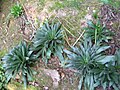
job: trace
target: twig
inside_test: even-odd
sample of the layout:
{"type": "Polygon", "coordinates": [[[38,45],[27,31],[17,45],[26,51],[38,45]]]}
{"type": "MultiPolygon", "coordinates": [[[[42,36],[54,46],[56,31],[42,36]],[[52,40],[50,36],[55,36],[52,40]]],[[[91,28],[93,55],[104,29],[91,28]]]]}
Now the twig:
{"type": "Polygon", "coordinates": [[[66,37],[65,39],[67,43],[69,46],[71,46],[68,40],[68,38],[66,32],[65,32],[65,35],[66,37]],[[67,39],[66,39],[67,38],[67,39]]]}
{"type": "Polygon", "coordinates": [[[86,30],[84,30],[81,35],[80,35],[76,41],[73,45],[74,47],[83,35],[85,31],[86,30]]]}
{"type": "Polygon", "coordinates": [[[76,37],[63,25],[62,25],[65,30],[71,35],[73,36],[71,37],[76,37]]]}
{"type": "MultiPolygon", "coordinates": [[[[63,28],[71,35],[73,36],[71,37],[76,37],[65,27],[62,23],[63,28]]],[[[61,24],[61,21],[59,19],[58,17],[58,19],[61,24]]]]}
{"type": "Polygon", "coordinates": [[[71,27],[75,28],[74,27],[68,20],[64,19],[62,20],[65,20],[71,27]]]}

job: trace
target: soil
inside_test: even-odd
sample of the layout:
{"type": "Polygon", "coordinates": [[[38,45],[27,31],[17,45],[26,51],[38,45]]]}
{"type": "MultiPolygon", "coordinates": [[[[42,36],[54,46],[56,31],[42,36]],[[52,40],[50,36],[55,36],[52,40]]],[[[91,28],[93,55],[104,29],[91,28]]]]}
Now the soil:
{"type": "Polygon", "coordinates": [[[120,8],[118,8],[116,9],[109,5],[102,5],[100,11],[101,9],[100,14],[100,18],[103,24],[104,25],[111,31],[114,33],[113,38],[108,44],[112,47],[111,48],[109,52],[109,54],[115,54],[115,52],[119,47],[120,49],[120,8]]]}

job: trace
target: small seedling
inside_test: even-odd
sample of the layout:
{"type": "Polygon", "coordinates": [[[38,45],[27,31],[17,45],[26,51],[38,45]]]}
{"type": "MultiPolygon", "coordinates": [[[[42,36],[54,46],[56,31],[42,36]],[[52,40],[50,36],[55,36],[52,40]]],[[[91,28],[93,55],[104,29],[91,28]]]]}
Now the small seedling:
{"type": "Polygon", "coordinates": [[[21,5],[19,4],[15,4],[17,5],[12,6],[11,11],[10,13],[16,18],[17,18],[22,15],[23,11],[23,9],[21,5]]]}

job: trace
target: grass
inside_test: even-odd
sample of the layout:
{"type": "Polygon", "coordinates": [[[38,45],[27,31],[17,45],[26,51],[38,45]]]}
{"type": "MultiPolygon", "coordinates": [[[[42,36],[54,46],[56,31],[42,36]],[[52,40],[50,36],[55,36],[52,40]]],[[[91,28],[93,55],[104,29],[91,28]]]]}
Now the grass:
{"type": "Polygon", "coordinates": [[[62,1],[56,0],[54,4],[51,8],[51,10],[54,10],[63,9],[67,7],[70,8],[80,9],[81,5],[81,4],[83,0],[64,0],[62,1]]]}
{"type": "Polygon", "coordinates": [[[7,50],[5,49],[1,50],[0,51],[0,59],[6,54],[7,50]]]}
{"type": "MultiPolygon", "coordinates": [[[[24,85],[20,83],[13,81],[10,82],[12,83],[9,83],[7,87],[8,89],[9,90],[25,90],[24,87],[24,85]]],[[[29,85],[26,90],[43,90],[39,88],[39,89],[36,87],[29,85]]]]}
{"type": "Polygon", "coordinates": [[[118,0],[99,0],[105,4],[111,5],[112,6],[117,9],[118,8],[120,7],[120,1],[118,0]]]}

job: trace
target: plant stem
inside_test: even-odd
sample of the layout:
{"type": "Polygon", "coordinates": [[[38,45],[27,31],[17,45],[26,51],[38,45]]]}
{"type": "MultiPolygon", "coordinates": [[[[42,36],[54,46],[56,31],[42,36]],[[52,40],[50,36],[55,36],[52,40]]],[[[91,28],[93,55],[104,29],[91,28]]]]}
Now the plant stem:
{"type": "Polygon", "coordinates": [[[95,45],[97,41],[96,42],[97,38],[97,29],[95,29],[95,45]]]}

